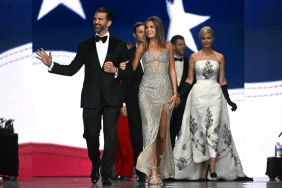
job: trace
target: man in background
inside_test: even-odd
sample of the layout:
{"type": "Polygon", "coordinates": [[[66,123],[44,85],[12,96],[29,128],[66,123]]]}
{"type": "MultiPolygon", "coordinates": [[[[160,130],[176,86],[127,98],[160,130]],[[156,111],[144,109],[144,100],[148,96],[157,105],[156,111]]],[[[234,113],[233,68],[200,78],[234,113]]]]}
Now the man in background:
{"type": "MultiPolygon", "coordinates": [[[[143,73],[144,75],[143,69],[142,58],[139,64],[134,73],[134,76],[129,80],[122,80],[123,96],[124,96],[123,103],[123,107],[121,108],[121,112],[124,117],[128,117],[128,121],[131,140],[134,158],[134,165],[136,166],[138,156],[143,150],[142,122],[141,117],[139,106],[138,96],[139,90],[139,86],[142,79],[143,73]]],[[[143,43],[145,38],[145,24],[142,22],[137,22],[133,27],[133,35],[136,39],[136,45],[129,50],[129,57],[130,57],[129,61],[132,62],[135,54],[136,49],[140,43],[143,43]]],[[[145,182],[145,174],[141,172],[136,169],[137,181],[140,182],[145,182]]],[[[126,62],[119,65],[126,67],[126,62]]]]}

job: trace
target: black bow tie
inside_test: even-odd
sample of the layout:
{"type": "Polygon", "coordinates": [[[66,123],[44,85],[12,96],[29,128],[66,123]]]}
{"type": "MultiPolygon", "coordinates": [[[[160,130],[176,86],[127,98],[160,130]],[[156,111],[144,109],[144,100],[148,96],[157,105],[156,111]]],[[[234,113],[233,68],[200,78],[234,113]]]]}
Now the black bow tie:
{"type": "Polygon", "coordinates": [[[107,39],[108,36],[101,37],[98,35],[97,34],[95,38],[96,42],[99,42],[101,39],[103,43],[105,43],[107,39]]]}
{"type": "Polygon", "coordinates": [[[184,59],[182,58],[176,58],[175,56],[174,61],[182,61],[184,59]]]}

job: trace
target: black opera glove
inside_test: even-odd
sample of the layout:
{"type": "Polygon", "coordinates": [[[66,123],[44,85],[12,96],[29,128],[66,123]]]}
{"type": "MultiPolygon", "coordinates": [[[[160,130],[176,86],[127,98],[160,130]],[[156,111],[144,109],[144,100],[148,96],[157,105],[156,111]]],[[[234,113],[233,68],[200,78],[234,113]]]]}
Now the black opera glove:
{"type": "Polygon", "coordinates": [[[180,98],[184,96],[188,96],[189,93],[192,87],[192,85],[186,82],[184,82],[184,84],[182,88],[179,92],[180,98]]]}
{"type": "Polygon", "coordinates": [[[229,95],[227,88],[227,83],[226,85],[222,85],[221,88],[224,96],[227,102],[232,108],[231,109],[232,111],[236,111],[237,107],[237,105],[233,102],[230,100],[229,95]]]}

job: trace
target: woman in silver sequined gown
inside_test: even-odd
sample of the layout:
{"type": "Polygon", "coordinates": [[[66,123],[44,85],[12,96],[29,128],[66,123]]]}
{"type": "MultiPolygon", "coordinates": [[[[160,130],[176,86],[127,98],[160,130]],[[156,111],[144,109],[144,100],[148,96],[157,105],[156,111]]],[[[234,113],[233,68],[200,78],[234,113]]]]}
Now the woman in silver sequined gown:
{"type": "Polygon", "coordinates": [[[176,75],[174,66],[173,51],[172,44],[165,41],[162,22],[158,17],[151,17],[146,21],[145,28],[146,39],[144,44],[140,44],[137,49],[132,63],[134,71],[135,70],[141,58],[144,68],[144,74],[139,89],[139,102],[142,121],[143,139],[144,151],[139,155],[136,168],[150,177],[150,184],[157,184],[162,182],[162,178],[174,177],[174,163],[172,150],[170,140],[169,129],[171,113],[174,107],[177,96],[176,75]]]}
{"type": "Polygon", "coordinates": [[[199,36],[203,45],[203,50],[191,55],[189,62],[189,71],[186,86],[192,84],[195,70],[197,82],[191,90],[187,100],[180,133],[173,152],[176,166],[175,171],[175,178],[178,179],[200,180],[204,181],[207,179],[217,179],[234,180],[238,178],[246,177],[243,171],[242,167],[231,133],[227,107],[226,102],[232,107],[231,111],[235,111],[237,107],[230,99],[228,93],[224,70],[225,63],[223,55],[210,49],[214,38],[212,30],[208,27],[204,27],[201,31],[199,36]],[[207,161],[210,165],[210,169],[208,172],[207,161]],[[219,85],[217,82],[217,76],[219,73],[219,85]]]}

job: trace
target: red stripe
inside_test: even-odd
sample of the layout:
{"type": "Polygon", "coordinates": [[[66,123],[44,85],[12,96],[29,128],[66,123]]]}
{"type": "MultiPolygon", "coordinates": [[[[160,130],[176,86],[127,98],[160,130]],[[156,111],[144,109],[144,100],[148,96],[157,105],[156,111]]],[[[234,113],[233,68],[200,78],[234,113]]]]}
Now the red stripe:
{"type": "MultiPolygon", "coordinates": [[[[43,176],[90,176],[91,170],[91,162],[88,157],[87,149],[69,146],[47,143],[26,143],[24,144],[19,144],[19,179],[30,179],[34,177],[43,176]]],[[[103,152],[101,149],[101,157],[103,152]]]]}

